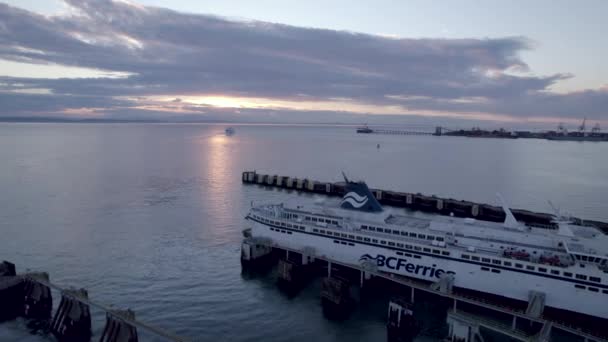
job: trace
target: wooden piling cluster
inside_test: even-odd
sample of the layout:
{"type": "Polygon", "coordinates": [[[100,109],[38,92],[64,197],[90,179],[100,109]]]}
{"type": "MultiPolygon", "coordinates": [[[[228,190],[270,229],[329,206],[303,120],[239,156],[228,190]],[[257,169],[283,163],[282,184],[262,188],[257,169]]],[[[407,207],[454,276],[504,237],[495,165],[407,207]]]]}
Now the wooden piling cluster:
{"type": "Polygon", "coordinates": [[[178,337],[159,329],[135,320],[135,313],[130,310],[123,311],[115,310],[89,300],[88,293],[85,289],[63,289],[49,282],[49,274],[42,272],[17,275],[14,264],[6,261],[0,263],[0,322],[22,317],[47,323],[50,331],[58,341],[73,341],[78,342],[91,340],[91,320],[90,305],[106,311],[106,324],[99,342],[138,342],[137,325],[169,340],[176,341],[185,341],[185,339],[178,337]],[[61,291],[61,300],[56,313],[52,316],[52,299],[51,288],[61,291]]]}
{"type": "Polygon", "coordinates": [[[62,291],[60,304],[56,313],[53,318],[50,328],[51,331],[58,341],[86,341],[90,340],[91,334],[91,318],[89,306],[83,302],[88,300],[88,292],[84,289],[70,289],[62,291]]]}
{"type": "MultiPolygon", "coordinates": [[[[468,217],[486,221],[501,222],[505,221],[505,214],[501,207],[485,204],[427,195],[383,190],[379,189],[371,189],[375,197],[381,204],[443,215],[453,215],[457,217],[468,217]]],[[[345,192],[345,182],[322,182],[310,179],[276,175],[260,174],[254,171],[244,171],[242,175],[242,182],[246,184],[255,184],[277,188],[294,190],[311,193],[322,194],[329,196],[343,196],[345,192]]],[[[511,209],[517,220],[528,225],[549,228],[556,228],[553,215],[545,213],[539,213],[521,209],[511,209]]],[[[608,234],[608,223],[572,218],[575,223],[595,226],[608,234]]]]}
{"type": "Polygon", "coordinates": [[[14,319],[22,314],[23,308],[23,279],[16,277],[15,265],[5,261],[0,264],[0,302],[2,306],[0,310],[0,322],[14,319]]]}
{"type": "Polygon", "coordinates": [[[106,325],[99,342],[112,342],[116,341],[127,342],[137,342],[138,338],[137,329],[122,319],[125,318],[132,321],[135,320],[135,313],[130,310],[116,310],[112,314],[108,313],[106,315],[106,325]]]}
{"type": "Polygon", "coordinates": [[[23,317],[32,319],[45,320],[51,317],[52,311],[52,297],[50,288],[41,282],[49,282],[49,277],[48,273],[42,272],[38,272],[36,273],[28,273],[23,278],[24,287],[23,308],[23,317]]]}

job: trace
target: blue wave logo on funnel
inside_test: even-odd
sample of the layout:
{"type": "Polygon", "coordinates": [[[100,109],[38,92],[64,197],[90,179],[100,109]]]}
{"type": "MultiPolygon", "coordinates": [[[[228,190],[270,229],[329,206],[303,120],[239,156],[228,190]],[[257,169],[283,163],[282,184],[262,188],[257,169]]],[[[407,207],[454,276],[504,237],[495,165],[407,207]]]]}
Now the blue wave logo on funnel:
{"type": "Polygon", "coordinates": [[[366,212],[381,212],[382,208],[364,181],[356,182],[350,181],[344,174],[345,184],[345,191],[346,193],[340,203],[341,208],[361,211],[366,212]]]}
{"type": "Polygon", "coordinates": [[[342,206],[346,203],[350,204],[353,208],[360,208],[365,205],[368,201],[369,200],[367,196],[361,196],[354,192],[348,192],[344,197],[340,203],[342,206]]]}

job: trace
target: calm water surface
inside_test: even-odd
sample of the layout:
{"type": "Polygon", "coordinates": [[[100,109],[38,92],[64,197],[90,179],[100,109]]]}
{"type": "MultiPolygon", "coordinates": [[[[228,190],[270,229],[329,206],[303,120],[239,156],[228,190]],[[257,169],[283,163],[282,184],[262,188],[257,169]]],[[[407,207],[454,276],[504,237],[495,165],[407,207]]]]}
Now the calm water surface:
{"type": "MultiPolygon", "coordinates": [[[[103,124],[0,124],[0,258],[15,262],[19,270],[48,270],[54,283],[88,288],[91,299],[134,309],[140,319],[196,339],[296,341],[384,340],[385,305],[366,304],[344,322],[330,322],[322,317],[318,296],[319,284],[314,283],[293,300],[276,290],[272,276],[250,277],[241,275],[239,257],[243,219],[251,202],[275,202],[289,200],[298,194],[241,185],[241,172],[247,170],[333,181],[339,180],[342,169],[354,178],[366,179],[369,186],[493,203],[498,191],[515,207],[548,212],[547,199],[580,217],[608,221],[608,206],[604,200],[608,189],[608,144],[535,140],[472,139],[455,137],[357,135],[352,127],[236,126],[235,136],[224,136],[224,126],[208,125],[103,124]]],[[[28,335],[22,321],[0,324],[0,340],[43,340],[47,338],[28,335]]],[[[94,326],[97,335],[103,327],[103,315],[95,314],[94,326]]],[[[299,196],[312,201],[313,196],[299,196]]]]}

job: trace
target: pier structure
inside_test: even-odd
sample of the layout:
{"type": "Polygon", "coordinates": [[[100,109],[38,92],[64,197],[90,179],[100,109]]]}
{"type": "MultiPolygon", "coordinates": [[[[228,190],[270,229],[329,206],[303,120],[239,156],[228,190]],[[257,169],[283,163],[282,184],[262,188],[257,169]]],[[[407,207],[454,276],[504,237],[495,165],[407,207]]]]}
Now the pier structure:
{"type": "MultiPolygon", "coordinates": [[[[469,342],[483,342],[483,331],[487,331],[519,341],[532,342],[549,342],[554,333],[558,336],[567,336],[568,340],[591,342],[608,342],[608,334],[602,326],[595,329],[573,325],[573,323],[557,320],[544,312],[543,294],[531,290],[528,303],[515,303],[452,287],[453,280],[448,277],[442,278],[433,283],[377,270],[364,262],[360,264],[346,264],[322,255],[310,254],[310,250],[299,250],[287,247],[265,239],[264,243],[273,249],[273,255],[278,256],[276,260],[286,255],[306,255],[320,268],[327,268],[327,277],[323,277],[320,296],[324,314],[331,318],[344,318],[356,306],[348,288],[354,284],[347,279],[335,274],[337,267],[348,272],[359,272],[361,289],[365,288],[365,282],[378,279],[399,287],[402,294],[409,294],[406,301],[412,305],[416,300],[416,293],[423,293],[435,298],[442,298],[451,302],[451,308],[447,311],[446,322],[449,328],[448,341],[469,342]]],[[[411,328],[400,330],[400,321],[395,317],[402,317],[402,313],[406,305],[401,301],[390,300],[389,305],[389,314],[387,318],[387,333],[388,341],[409,341],[415,336],[410,336],[411,328]],[[399,314],[394,315],[395,309],[399,314]]],[[[250,259],[247,267],[256,267],[256,259],[250,259]]],[[[249,240],[255,238],[245,238],[244,243],[252,244],[249,240]]]]}
{"type": "Polygon", "coordinates": [[[399,135],[428,135],[426,136],[435,135],[440,135],[442,134],[437,134],[432,132],[420,131],[400,130],[390,129],[368,129],[371,131],[367,132],[364,132],[358,131],[359,133],[370,134],[378,134],[399,135]]]}
{"type": "Polygon", "coordinates": [[[485,138],[506,138],[510,139],[517,138],[517,134],[507,131],[503,129],[490,131],[478,128],[474,128],[469,130],[457,129],[451,129],[440,126],[436,126],[434,132],[416,130],[371,128],[367,126],[357,128],[356,132],[364,134],[377,134],[400,135],[405,135],[448,136],[472,137],[485,138]]]}
{"type": "Polygon", "coordinates": [[[50,282],[48,273],[40,272],[35,273],[17,274],[14,264],[4,260],[0,265],[0,322],[11,320],[21,317],[38,322],[47,327],[50,333],[59,341],[87,342],[91,340],[91,308],[101,309],[106,315],[106,323],[99,342],[135,342],[139,341],[137,328],[142,329],[166,340],[180,342],[189,340],[136,319],[133,310],[118,310],[114,308],[91,300],[86,289],[64,288],[50,282]],[[52,290],[58,291],[62,297],[56,312],[52,314],[52,290]]]}
{"type": "MultiPolygon", "coordinates": [[[[400,192],[377,189],[372,189],[373,194],[382,205],[397,207],[448,216],[465,217],[494,222],[505,222],[505,213],[501,207],[487,204],[415,193],[400,192]]],[[[345,184],[341,182],[324,182],[306,178],[275,175],[257,173],[256,171],[243,171],[241,181],[245,184],[256,184],[274,188],[287,189],[330,196],[343,196],[345,192],[345,184]]],[[[556,229],[557,227],[554,221],[554,215],[546,213],[541,213],[520,209],[510,209],[518,221],[529,226],[544,228],[556,229]]],[[[589,220],[572,217],[574,224],[593,226],[608,234],[608,223],[589,220]]]]}

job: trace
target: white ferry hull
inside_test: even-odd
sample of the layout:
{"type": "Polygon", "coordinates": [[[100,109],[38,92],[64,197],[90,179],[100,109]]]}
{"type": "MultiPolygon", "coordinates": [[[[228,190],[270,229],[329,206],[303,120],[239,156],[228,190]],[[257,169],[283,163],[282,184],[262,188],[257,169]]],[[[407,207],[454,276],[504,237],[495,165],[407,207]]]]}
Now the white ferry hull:
{"type": "Polygon", "coordinates": [[[305,248],[312,248],[318,256],[323,256],[347,264],[361,264],[363,256],[368,255],[374,258],[380,255],[382,261],[377,263],[378,270],[433,282],[438,280],[442,273],[454,273],[454,286],[528,302],[530,291],[537,291],[545,294],[545,306],[578,312],[608,319],[608,307],[597,300],[597,294],[584,290],[577,289],[571,282],[528,274],[524,272],[466,262],[447,257],[440,257],[412,251],[400,251],[401,255],[397,255],[398,250],[364,243],[348,241],[350,244],[342,244],[348,242],[336,237],[337,244],[331,237],[316,235],[308,231],[286,230],[281,227],[282,232],[260,222],[253,221],[252,236],[269,238],[278,245],[287,248],[301,250],[305,248]],[[420,258],[414,258],[415,254],[420,258]]]}

